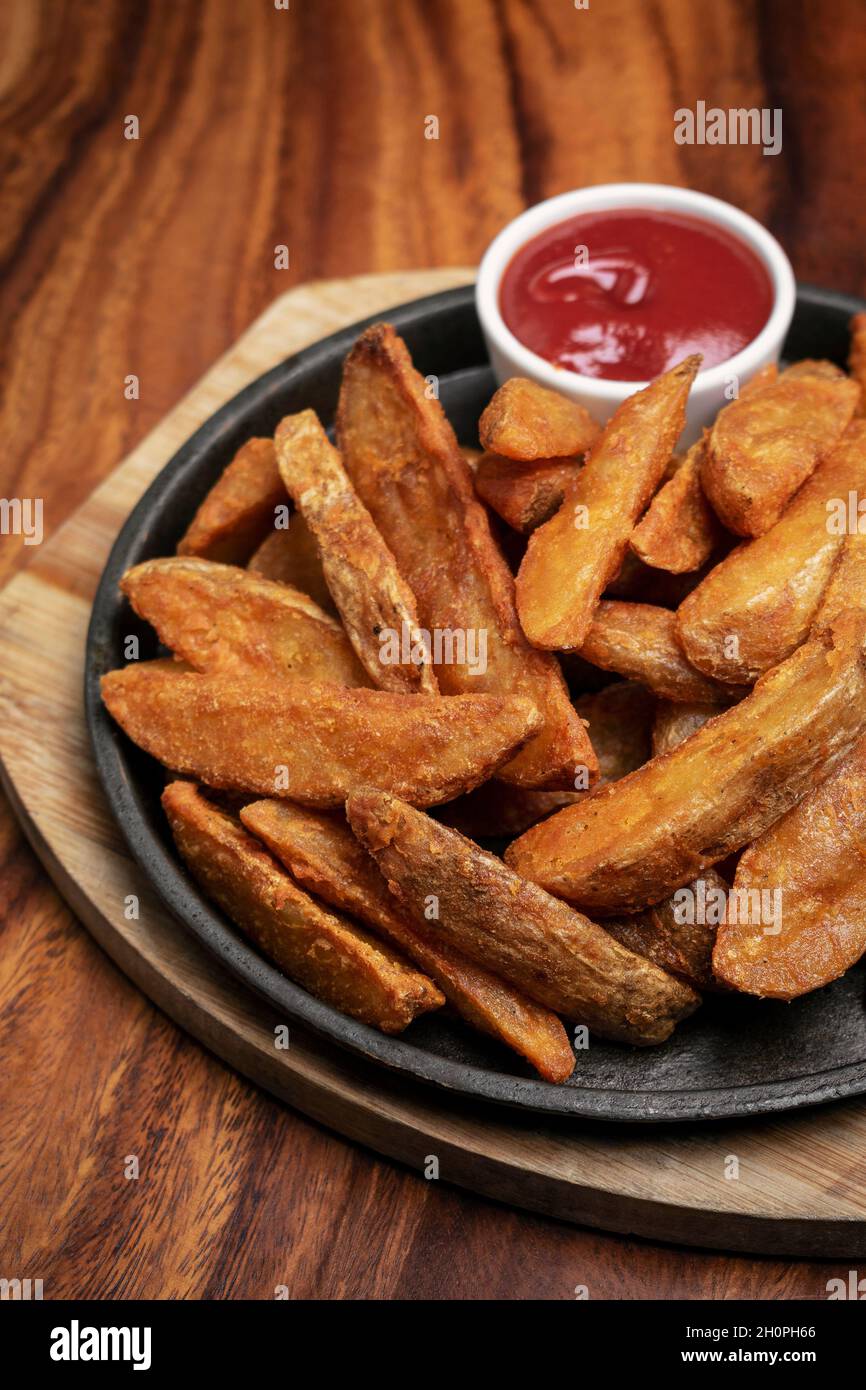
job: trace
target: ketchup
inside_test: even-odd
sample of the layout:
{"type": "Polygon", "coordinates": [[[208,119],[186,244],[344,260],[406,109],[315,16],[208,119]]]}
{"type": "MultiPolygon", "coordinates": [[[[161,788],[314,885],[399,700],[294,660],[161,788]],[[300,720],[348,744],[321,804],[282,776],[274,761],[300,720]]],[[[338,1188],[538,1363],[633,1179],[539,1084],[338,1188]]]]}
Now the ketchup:
{"type": "Polygon", "coordinates": [[[517,251],[506,269],[500,286],[500,309],[506,325],[523,344],[558,367],[586,376],[629,381],[651,380],[691,353],[703,353],[703,370],[729,359],[756,337],[769,318],[773,298],[770,277],[762,262],[741,239],[712,223],[666,210],[618,209],[577,215],[545,230],[517,251]]]}

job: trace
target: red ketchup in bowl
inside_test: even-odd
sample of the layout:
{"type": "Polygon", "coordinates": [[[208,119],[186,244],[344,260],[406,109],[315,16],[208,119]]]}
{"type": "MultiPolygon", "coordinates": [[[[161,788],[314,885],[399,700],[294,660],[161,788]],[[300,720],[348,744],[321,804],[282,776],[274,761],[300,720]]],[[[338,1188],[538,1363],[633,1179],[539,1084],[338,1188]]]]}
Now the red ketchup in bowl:
{"type": "Polygon", "coordinates": [[[702,370],[730,359],[756,337],[771,315],[773,288],[764,263],[738,236],[717,225],[677,212],[641,208],[609,210],[576,215],[541,232],[513,255],[500,284],[500,310],[507,327],[521,343],[557,367],[582,375],[621,381],[644,381],[654,378],[691,353],[702,353],[702,370]]]}

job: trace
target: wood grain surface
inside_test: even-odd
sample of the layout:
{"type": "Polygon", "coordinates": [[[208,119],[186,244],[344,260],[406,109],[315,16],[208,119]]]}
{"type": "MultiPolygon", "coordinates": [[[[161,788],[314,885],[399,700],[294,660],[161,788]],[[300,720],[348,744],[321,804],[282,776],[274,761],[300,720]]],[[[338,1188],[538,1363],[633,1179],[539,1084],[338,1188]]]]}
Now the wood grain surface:
{"type": "MultiPolygon", "coordinates": [[[[527,203],[581,183],[636,177],[688,184],[737,202],[780,235],[801,277],[858,293],[866,292],[866,185],[859,175],[866,111],[860,98],[866,47],[866,9],[856,0],[714,0],[591,0],[587,11],[557,0],[297,0],[285,12],[262,0],[7,0],[0,12],[0,355],[3,375],[0,497],[42,497],[49,534],[279,293],[310,278],[419,266],[472,264],[500,225],[527,203]],[[784,150],[770,159],[754,147],[682,147],[673,142],[673,110],[699,101],[783,109],[784,150]],[[126,116],[139,117],[140,139],[124,139],[126,116]],[[438,116],[440,140],[424,140],[427,116],[438,116]],[[289,247],[289,269],[275,269],[275,247],[289,247]],[[140,378],[139,399],[123,396],[128,375],[140,378]]],[[[295,1297],[569,1298],[581,1283],[596,1297],[822,1297],[839,1263],[791,1263],[686,1252],[572,1229],[427,1182],[321,1130],[245,1083],[165,1019],[108,962],[57,897],[5,807],[0,822],[0,1027],[4,1064],[0,1088],[0,1276],[43,1277],[55,1296],[269,1297],[284,1282],[295,1297]],[[122,1180],[128,1154],[145,1158],[139,1183],[122,1180]]],[[[0,577],[29,558],[20,537],[0,535],[0,577]]]]}

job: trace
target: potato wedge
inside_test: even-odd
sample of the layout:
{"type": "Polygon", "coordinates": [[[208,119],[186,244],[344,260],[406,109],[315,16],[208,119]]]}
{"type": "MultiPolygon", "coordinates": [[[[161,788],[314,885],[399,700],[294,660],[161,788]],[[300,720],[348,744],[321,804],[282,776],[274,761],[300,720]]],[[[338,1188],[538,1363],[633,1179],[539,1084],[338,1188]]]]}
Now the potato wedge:
{"type": "Polygon", "coordinates": [[[866,739],[861,738],[831,775],[745,850],[736,869],[732,898],[736,910],[719,932],[713,957],[715,973],[736,990],[787,1001],[825,985],[842,974],[866,952],[866,739]],[[772,902],[781,902],[781,916],[774,916],[772,902]]]}
{"type": "Polygon", "coordinates": [[[678,608],[678,638],[690,662],[706,674],[723,681],[749,683],[787,657],[806,638],[843,543],[843,535],[832,526],[831,508],[837,503],[847,504],[850,492],[866,493],[866,423],[855,421],[805,484],[780,520],[766,535],[741,545],[715,567],[678,608]]]}
{"type": "Polygon", "coordinates": [[[605,1036],[643,1046],[665,1041],[679,1020],[691,1013],[700,1001],[691,989],[619,945],[603,929],[510,871],[499,859],[387,793],[371,790],[358,792],[347,799],[347,815],[353,830],[374,858],[401,906],[426,930],[502,976],[552,1010],[605,1036]]]}
{"type": "Polygon", "coordinates": [[[532,533],[516,582],[517,608],[523,628],[531,643],[541,648],[573,650],[583,646],[595,608],[604,589],[620,570],[634,526],[659,484],[685,420],[685,408],[690,386],[701,360],[695,355],[625,400],[612,417],[554,517],[532,533]]]}
{"type": "Polygon", "coordinates": [[[761,536],[777,523],[790,499],[839,440],[853,416],[858,398],[858,387],[839,370],[826,363],[801,362],[783,372],[777,380],[760,389],[742,394],[720,412],[710,432],[701,468],[702,488],[722,523],[737,534],[749,537],[761,536]]]}
{"type": "Polygon", "coordinates": [[[628,548],[619,572],[606,587],[603,596],[675,609],[702,581],[712,566],[708,563],[701,570],[678,575],[648,566],[628,548]]]}
{"type": "Polygon", "coordinates": [[[379,324],[363,333],[345,363],[338,418],[338,434],[344,465],[416,597],[420,620],[427,630],[443,639],[442,660],[433,662],[443,694],[484,691],[503,696],[526,696],[544,717],[541,733],[499,774],[510,783],[547,789],[571,789],[577,767],[585,765],[594,780],[598,767],[583,725],[574,711],[557,662],[531,649],[519,625],[514,602],[514,580],[492,535],[486,511],[474,495],[471,476],[438,401],[431,399],[403,344],[390,326],[379,324]],[[472,649],[483,660],[470,660],[472,649]]]}
{"type": "Polygon", "coordinates": [[[312,409],[283,418],[274,434],[280,476],[318,544],[323,573],[350,640],[372,683],[379,688],[405,694],[419,693],[438,694],[438,683],[431,664],[430,652],[419,632],[415,599],[374,522],[352,486],[339,458],[312,409]]]}
{"type": "Polygon", "coordinates": [[[676,615],[669,610],[651,605],[602,599],[597,607],[585,641],[579,652],[580,656],[594,665],[640,682],[660,697],[677,702],[704,701],[719,704],[730,703],[735,689],[710,679],[690,665],[678,643],[676,615]]]}
{"type": "Polygon", "coordinates": [[[855,414],[859,417],[866,415],[866,313],[860,313],[853,316],[850,322],[850,343],[848,365],[852,379],[857,383],[860,392],[855,414]]]}
{"type": "Polygon", "coordinates": [[[528,379],[516,377],[506,381],[496,392],[479,420],[479,436],[485,450],[517,462],[530,462],[543,459],[566,458],[584,454],[597,439],[601,429],[584,407],[557,392],[543,387],[528,379]]]}
{"type": "Polygon", "coordinates": [[[529,701],[484,695],[451,697],[407,696],[294,679],[241,675],[171,675],[134,665],[103,676],[102,693],[105,706],[131,739],[166,766],[217,788],[281,797],[323,807],[339,805],[354,787],[373,784],[398,791],[409,800],[429,805],[448,800],[489,777],[540,724],[540,717],[529,701]]]}
{"type": "Polygon", "coordinates": [[[402,1032],[415,1017],[443,1005],[444,997],[434,984],[395,952],[345,918],[326,911],[296,885],[267,852],[236,821],[206,800],[192,783],[177,781],[166,786],[161,799],[179,852],[204,891],[281,970],[316,997],[355,1018],[390,1034],[402,1032]]]}
{"type": "Polygon", "coordinates": [[[723,536],[722,528],[703,492],[700,479],[701,461],[705,445],[703,437],[689,450],[683,463],[673,476],[658,492],[630,537],[630,548],[648,565],[673,573],[685,573],[699,570],[718,548],[723,536]]]}
{"type": "Polygon", "coordinates": [[[337,612],[322,570],[315,541],[301,514],[294,510],[288,527],[271,531],[254,552],[247,564],[249,571],[262,577],[286,584],[309,596],[318,606],[330,615],[335,616],[337,612]]]}
{"type": "Polygon", "coordinates": [[[813,630],[831,625],[839,617],[847,612],[866,607],[866,534],[851,532],[843,538],[842,545],[814,618],[813,630]]]}
{"type": "Polygon", "coordinates": [[[276,506],[288,504],[288,498],[279,475],[273,443],[271,439],[255,438],[244,444],[205,497],[177,548],[178,555],[194,556],[230,564],[244,564],[273,526],[276,506]]]}
{"type": "Polygon", "coordinates": [[[667,700],[658,700],[652,731],[652,756],[657,757],[672,750],[693,734],[720,711],[717,703],[693,702],[678,703],[667,700]]]}
{"type": "Polygon", "coordinates": [[[692,883],[678,890],[672,897],[641,912],[619,919],[605,919],[604,928],[628,949],[650,960],[661,968],[683,980],[698,992],[716,991],[719,987],[712,970],[713,948],[727,909],[728,885],[714,869],[708,868],[692,883]]]}
{"type": "Polygon", "coordinates": [[[736,849],[758,837],[831,771],[866,728],[866,673],[863,654],[866,620],[862,615],[849,615],[822,631],[764,677],[741,703],[712,719],[678,747],[526,832],[505,853],[512,869],[593,914],[619,915],[658,902],[736,849]]]}
{"type": "Polygon", "coordinates": [[[469,1023],[524,1056],[549,1081],[562,1082],[572,1073],[575,1058],[562,1024],[556,1015],[526,998],[490,972],[449,947],[418,931],[399,909],[375,863],[359,843],[341,815],[312,811],[290,803],[265,800],[248,805],[240,812],[243,824],[258,837],[301,885],[332,906],[346,912],[382,935],[429,975],[458,1014],[469,1023]]]}
{"type": "Polygon", "coordinates": [[[348,686],[367,687],[371,685],[342,628],[303,593],[235,567],[192,557],[171,557],[143,562],[125,573],[119,585],[137,614],[153,625],[162,643],[200,672],[215,674],[248,672],[274,676],[287,675],[348,686]]]}
{"type": "Polygon", "coordinates": [[[521,467],[496,455],[484,453],[475,473],[475,490],[479,497],[515,530],[525,535],[550,518],[560,507],[567,486],[578,474],[582,465],[579,459],[542,459],[521,467]]]}

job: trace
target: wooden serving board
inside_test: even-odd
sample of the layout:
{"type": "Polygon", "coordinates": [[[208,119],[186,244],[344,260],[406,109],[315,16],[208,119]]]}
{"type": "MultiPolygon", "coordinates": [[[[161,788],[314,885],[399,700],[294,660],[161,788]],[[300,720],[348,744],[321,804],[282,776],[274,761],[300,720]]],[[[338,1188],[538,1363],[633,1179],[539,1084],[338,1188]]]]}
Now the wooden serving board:
{"type": "Polygon", "coordinates": [[[171,455],[208,416],[250,381],[295,351],[351,322],[411,299],[471,281],[472,271],[451,269],[313,283],[280,298],[33,558],[0,595],[0,756],[5,787],[45,868],[98,942],[155,1003],[226,1062],[318,1121],[423,1173],[430,1157],[438,1158],[439,1177],[512,1204],[605,1229],[725,1249],[812,1256],[866,1255],[866,1102],[860,1100],[771,1119],[711,1126],[631,1128],[545,1120],[475,1103],[394,1076],[292,1027],[289,1050],[275,1049],[273,1028],[284,1020],[234,980],[163,909],[129,856],[103,801],[92,764],[82,706],[84,645],[92,597],[113,540],[131,508],[171,455]],[[123,900],[132,892],[141,898],[140,920],[126,921],[123,900]]]}

